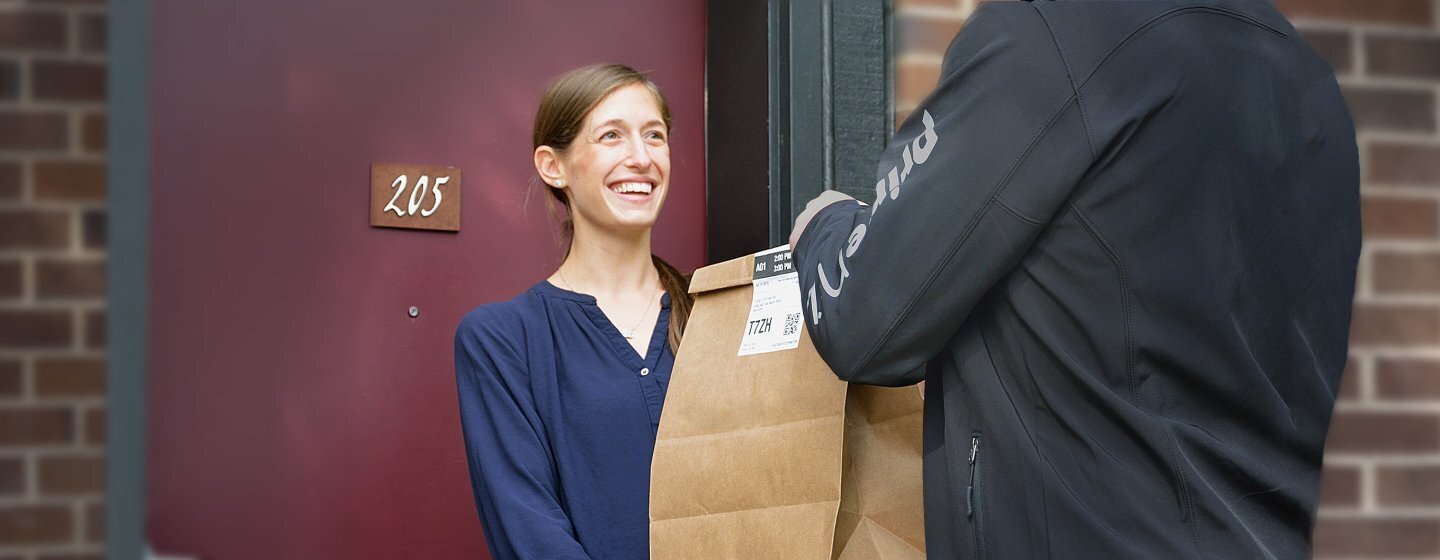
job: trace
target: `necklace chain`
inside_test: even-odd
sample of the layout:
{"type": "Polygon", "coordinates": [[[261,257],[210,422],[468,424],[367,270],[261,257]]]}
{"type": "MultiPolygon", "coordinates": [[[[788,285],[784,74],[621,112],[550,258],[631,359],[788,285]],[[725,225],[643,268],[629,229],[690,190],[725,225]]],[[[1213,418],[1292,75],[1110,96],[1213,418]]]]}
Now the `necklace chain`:
{"type": "MultiPolygon", "coordinates": [[[[629,329],[621,330],[617,328],[625,339],[629,340],[634,338],[635,331],[648,315],[649,311],[654,305],[656,298],[652,296],[648,305],[635,322],[629,329]]],[[[566,284],[566,288],[572,291],[578,292],[574,285],[570,283],[563,273],[563,266],[557,269],[560,279],[566,284]]]]}

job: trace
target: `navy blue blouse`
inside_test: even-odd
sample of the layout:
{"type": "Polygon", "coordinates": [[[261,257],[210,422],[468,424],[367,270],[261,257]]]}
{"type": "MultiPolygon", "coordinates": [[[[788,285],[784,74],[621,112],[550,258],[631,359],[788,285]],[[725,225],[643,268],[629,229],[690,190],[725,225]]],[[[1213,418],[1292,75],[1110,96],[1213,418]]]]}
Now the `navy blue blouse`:
{"type": "Polygon", "coordinates": [[[462,318],[455,339],[457,389],[472,486],[487,541],[494,559],[648,559],[648,488],[651,458],[674,355],[666,343],[671,305],[666,295],[644,359],[637,354],[590,296],[565,290],[543,281],[512,300],[480,306],[462,318]]]}

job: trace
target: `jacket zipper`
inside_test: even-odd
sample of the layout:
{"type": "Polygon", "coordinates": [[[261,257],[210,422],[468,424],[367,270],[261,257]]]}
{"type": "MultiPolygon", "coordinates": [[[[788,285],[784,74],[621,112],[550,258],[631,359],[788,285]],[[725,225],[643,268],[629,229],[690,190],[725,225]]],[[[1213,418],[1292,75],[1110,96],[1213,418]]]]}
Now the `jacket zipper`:
{"type": "Polygon", "coordinates": [[[978,469],[978,454],[980,443],[980,437],[977,433],[971,437],[971,445],[968,459],[969,475],[966,498],[967,506],[966,516],[972,520],[976,558],[983,559],[987,556],[983,539],[984,519],[979,510],[979,495],[977,475],[978,469]]]}
{"type": "Polygon", "coordinates": [[[976,461],[980,440],[979,436],[972,436],[971,441],[971,446],[968,459],[969,477],[967,484],[967,494],[966,498],[967,506],[967,517],[973,517],[974,513],[975,478],[976,474],[976,461]]]}

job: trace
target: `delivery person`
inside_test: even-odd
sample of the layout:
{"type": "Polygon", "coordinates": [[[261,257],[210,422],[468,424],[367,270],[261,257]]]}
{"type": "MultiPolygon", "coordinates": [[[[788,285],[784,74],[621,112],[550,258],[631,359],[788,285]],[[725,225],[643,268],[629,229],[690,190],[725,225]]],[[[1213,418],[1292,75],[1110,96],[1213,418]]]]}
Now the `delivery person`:
{"type": "Polygon", "coordinates": [[[1265,0],[1141,0],[1125,2],[999,2],[982,4],[948,49],[937,88],[907,119],[884,155],[871,205],[827,192],[797,219],[793,244],[808,331],[820,353],[842,380],[902,386],[926,380],[924,472],[927,547],[931,558],[1086,559],[1307,558],[1317,502],[1322,451],[1344,362],[1360,236],[1355,134],[1331,70],[1265,0]]]}

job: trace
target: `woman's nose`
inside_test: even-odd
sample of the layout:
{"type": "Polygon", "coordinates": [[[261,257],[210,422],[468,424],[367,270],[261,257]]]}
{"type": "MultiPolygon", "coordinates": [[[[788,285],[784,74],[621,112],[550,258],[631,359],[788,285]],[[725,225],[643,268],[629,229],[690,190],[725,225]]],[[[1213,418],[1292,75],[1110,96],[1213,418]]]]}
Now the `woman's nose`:
{"type": "Polygon", "coordinates": [[[638,138],[629,143],[630,147],[630,153],[626,163],[630,167],[638,169],[646,169],[651,165],[652,161],[649,151],[649,146],[641,139],[638,138]]]}

